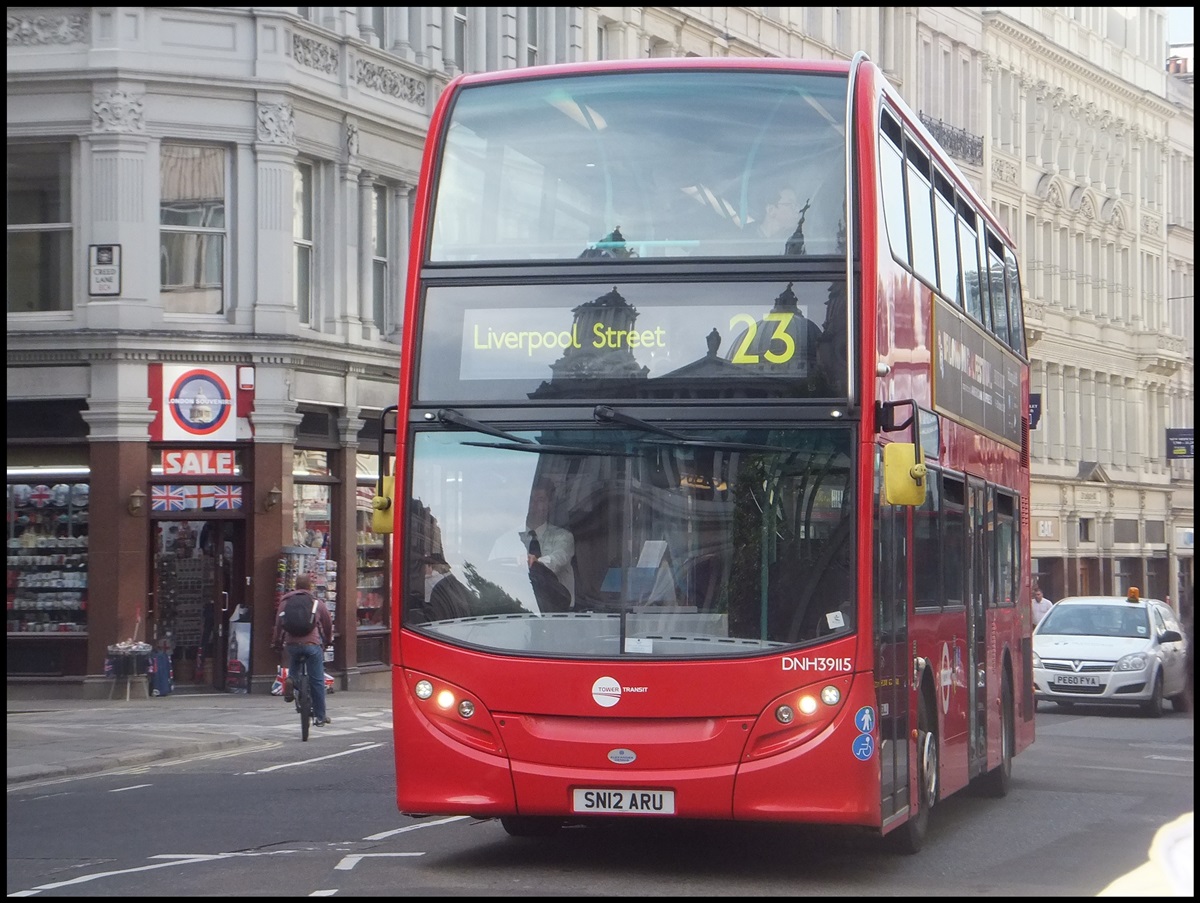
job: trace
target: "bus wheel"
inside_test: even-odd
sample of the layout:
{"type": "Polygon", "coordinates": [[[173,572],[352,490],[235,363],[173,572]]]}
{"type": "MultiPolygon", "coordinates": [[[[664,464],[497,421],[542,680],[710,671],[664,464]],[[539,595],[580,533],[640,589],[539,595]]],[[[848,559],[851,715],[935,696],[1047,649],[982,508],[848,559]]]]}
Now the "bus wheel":
{"type": "Polygon", "coordinates": [[[517,816],[509,816],[500,818],[502,826],[508,835],[515,837],[546,837],[551,836],[558,832],[562,825],[561,820],[549,817],[517,816]]]}
{"type": "Polygon", "coordinates": [[[930,813],[938,794],[939,750],[936,729],[936,719],[923,696],[919,704],[917,750],[918,787],[917,796],[910,808],[915,809],[906,823],[887,836],[896,852],[914,854],[920,851],[928,835],[930,813]]]}
{"type": "Polygon", "coordinates": [[[1006,796],[1011,786],[1012,762],[1015,736],[1013,692],[1007,676],[1005,677],[1002,692],[1001,717],[1001,759],[998,765],[982,776],[979,787],[985,795],[997,798],[1006,796]]]}

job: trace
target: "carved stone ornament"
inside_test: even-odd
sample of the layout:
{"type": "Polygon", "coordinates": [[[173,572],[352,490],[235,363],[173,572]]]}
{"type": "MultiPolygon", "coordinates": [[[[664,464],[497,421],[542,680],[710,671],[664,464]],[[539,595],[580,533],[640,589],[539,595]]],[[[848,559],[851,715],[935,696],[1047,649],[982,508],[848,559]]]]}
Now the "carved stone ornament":
{"type": "Polygon", "coordinates": [[[348,160],[352,160],[357,156],[359,148],[359,128],[356,122],[351,119],[347,118],[345,122],[345,147],[348,160]]]}
{"type": "Polygon", "coordinates": [[[295,129],[293,109],[289,103],[281,102],[279,103],[262,103],[258,104],[257,129],[257,139],[262,143],[291,146],[295,146],[295,129]]]}
{"type": "Polygon", "coordinates": [[[412,77],[403,75],[392,69],[360,58],[356,60],[355,73],[355,80],[357,84],[411,103],[419,107],[424,107],[426,103],[426,88],[424,83],[412,77]]]}
{"type": "Polygon", "coordinates": [[[135,95],[119,90],[112,90],[95,93],[92,106],[92,126],[94,132],[132,133],[145,131],[144,114],[144,95],[135,95]]]}
{"type": "Polygon", "coordinates": [[[293,33],[292,38],[292,54],[295,61],[304,66],[329,74],[336,74],[339,66],[338,49],[332,46],[308,37],[293,33]]]}
{"type": "Polygon", "coordinates": [[[1009,183],[1016,184],[1018,180],[1018,170],[1015,164],[1009,161],[994,158],[992,168],[993,176],[999,181],[1009,183]]]}
{"type": "Polygon", "coordinates": [[[33,16],[7,15],[7,46],[35,46],[55,44],[70,44],[85,43],[89,40],[90,16],[86,14],[70,13],[33,16]]]}

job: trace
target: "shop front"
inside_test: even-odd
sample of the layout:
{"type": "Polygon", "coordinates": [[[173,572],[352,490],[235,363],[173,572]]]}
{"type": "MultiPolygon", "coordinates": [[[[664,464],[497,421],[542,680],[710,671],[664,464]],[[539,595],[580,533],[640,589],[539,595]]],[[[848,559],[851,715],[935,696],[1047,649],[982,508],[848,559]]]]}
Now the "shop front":
{"type": "Polygon", "coordinates": [[[352,448],[305,448],[241,442],[205,447],[192,444],[150,442],[48,447],[23,453],[10,447],[7,493],[8,551],[7,659],[9,694],[108,696],[113,688],[112,647],[149,648],[169,654],[175,692],[268,692],[280,659],[270,646],[275,601],[287,587],[278,579],[281,573],[313,573],[335,618],[334,654],[328,668],[344,686],[386,677],[390,637],[387,599],[390,562],[389,538],[369,532],[376,458],[352,448]],[[96,472],[130,474],[124,486],[114,487],[111,480],[96,482],[96,472]]]}

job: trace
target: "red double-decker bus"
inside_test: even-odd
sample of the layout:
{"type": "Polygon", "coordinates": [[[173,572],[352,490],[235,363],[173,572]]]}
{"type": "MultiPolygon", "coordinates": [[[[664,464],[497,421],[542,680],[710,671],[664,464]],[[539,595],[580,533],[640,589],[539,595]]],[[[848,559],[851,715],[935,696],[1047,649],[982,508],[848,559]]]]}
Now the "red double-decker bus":
{"type": "Polygon", "coordinates": [[[801,822],[863,826],[912,851],[921,847],[935,803],[972,783],[1001,796],[1009,786],[1013,756],[1033,741],[1029,590],[1028,368],[1014,244],[961,173],[865,55],[847,63],[772,59],[670,59],[541,67],[460,77],[447,87],[433,114],[415,208],[393,470],[381,482],[377,522],[395,533],[392,652],[398,808],[404,813],[498,817],[511,835],[530,835],[607,817],[801,822]]]}

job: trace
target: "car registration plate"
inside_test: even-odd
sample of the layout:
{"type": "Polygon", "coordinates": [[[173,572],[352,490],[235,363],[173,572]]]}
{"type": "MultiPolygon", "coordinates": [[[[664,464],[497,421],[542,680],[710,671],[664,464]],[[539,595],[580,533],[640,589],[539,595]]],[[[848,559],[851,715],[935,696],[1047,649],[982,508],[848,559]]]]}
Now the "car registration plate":
{"type": "Polygon", "coordinates": [[[1056,686],[1072,687],[1076,686],[1091,687],[1099,687],[1099,682],[1097,677],[1089,675],[1062,675],[1056,677],[1054,682],[1056,686]]]}
{"type": "Polygon", "coordinates": [[[674,791],[668,790],[577,788],[573,792],[573,811],[580,814],[619,813],[659,815],[668,815],[675,814],[675,802],[674,791]]]}

